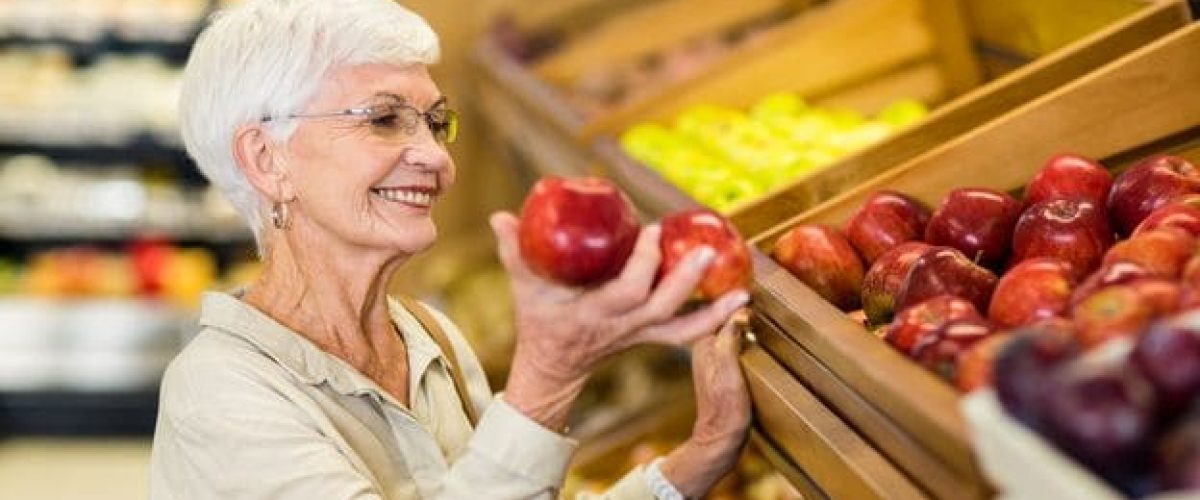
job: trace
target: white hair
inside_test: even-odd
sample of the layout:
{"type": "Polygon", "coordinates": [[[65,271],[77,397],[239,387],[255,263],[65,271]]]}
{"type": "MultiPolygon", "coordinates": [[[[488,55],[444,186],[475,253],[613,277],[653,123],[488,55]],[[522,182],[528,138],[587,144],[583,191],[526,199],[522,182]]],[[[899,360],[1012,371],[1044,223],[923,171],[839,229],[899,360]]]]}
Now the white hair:
{"type": "MultiPolygon", "coordinates": [[[[419,16],[391,0],[251,0],[240,6],[216,13],[195,43],[184,71],[180,99],[181,133],[188,152],[204,175],[231,203],[252,229],[260,254],[263,249],[263,200],[239,169],[233,151],[233,138],[238,127],[271,116],[284,116],[304,110],[330,71],[354,65],[380,63],[403,65],[435,63],[439,58],[439,40],[430,26],[419,16]]],[[[272,123],[271,132],[274,140],[285,141],[295,129],[294,122],[272,123]]]]}

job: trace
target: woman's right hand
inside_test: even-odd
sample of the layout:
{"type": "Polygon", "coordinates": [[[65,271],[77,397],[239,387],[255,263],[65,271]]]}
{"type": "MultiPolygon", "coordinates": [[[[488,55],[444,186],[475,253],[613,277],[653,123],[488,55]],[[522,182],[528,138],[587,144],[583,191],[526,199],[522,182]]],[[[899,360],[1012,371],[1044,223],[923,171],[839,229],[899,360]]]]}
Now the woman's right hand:
{"type": "Polygon", "coordinates": [[[681,346],[714,332],[737,310],[748,301],[745,290],[736,290],[697,310],[681,316],[675,315],[692,294],[714,256],[712,248],[694,250],[681,265],[655,285],[660,259],[658,225],[649,225],[642,230],[633,252],[619,276],[597,288],[583,289],[561,285],[539,277],[526,266],[520,255],[517,233],[518,221],[512,214],[502,212],[492,215],[491,224],[498,241],[499,256],[510,277],[516,314],[517,343],[509,379],[505,388],[505,401],[531,418],[552,429],[559,430],[564,425],[571,405],[596,365],[607,356],[638,344],[655,343],[681,346]]]}

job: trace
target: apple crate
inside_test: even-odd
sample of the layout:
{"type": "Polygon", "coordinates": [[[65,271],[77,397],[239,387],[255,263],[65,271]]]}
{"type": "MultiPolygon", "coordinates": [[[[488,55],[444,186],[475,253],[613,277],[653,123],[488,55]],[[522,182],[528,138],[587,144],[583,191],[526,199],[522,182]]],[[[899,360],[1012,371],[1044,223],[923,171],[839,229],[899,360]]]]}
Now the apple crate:
{"type": "MultiPolygon", "coordinates": [[[[1193,95],[1200,82],[1200,25],[1191,24],[1116,60],[1085,76],[1018,107],[986,124],[926,152],[756,237],[752,242],[761,252],[769,252],[778,237],[798,223],[820,223],[840,227],[871,193],[884,188],[904,192],[934,206],[955,187],[977,186],[1006,191],[1019,191],[1048,157],[1060,152],[1074,152],[1098,159],[1117,171],[1150,154],[1169,153],[1200,161],[1200,100],[1193,95]]],[[[761,253],[757,255],[753,298],[758,315],[757,339],[761,345],[855,429],[932,496],[950,498],[987,495],[987,485],[976,466],[967,427],[958,408],[959,397],[954,388],[900,354],[761,253]]],[[[775,440],[789,432],[785,424],[764,430],[775,440]]]]}
{"type": "Polygon", "coordinates": [[[685,108],[702,103],[744,108],[771,93],[795,92],[817,105],[874,113],[895,99],[917,98],[934,111],[915,125],[853,155],[810,172],[760,197],[729,208],[728,214],[743,234],[755,235],[848,188],[1082,75],[1189,22],[1188,10],[1182,0],[1108,0],[1089,3],[1085,10],[1071,0],[1016,1],[948,0],[837,0],[809,9],[763,39],[762,43],[731,55],[726,62],[654,99],[631,104],[584,125],[584,138],[599,137],[592,145],[606,172],[618,179],[650,213],[664,213],[695,203],[679,189],[622,151],[616,137],[634,124],[644,122],[668,123],[685,108]]]}
{"type": "Polygon", "coordinates": [[[741,26],[792,16],[813,0],[640,0],[574,0],[570,2],[526,2],[510,8],[519,29],[536,32],[554,31],[564,35],[565,41],[548,55],[525,64],[503,49],[495,38],[485,36],[475,48],[475,60],[481,77],[476,89],[483,116],[499,149],[508,153],[518,162],[542,174],[579,175],[595,171],[595,158],[579,139],[589,120],[581,110],[572,106],[561,87],[595,69],[629,63],[708,34],[723,33],[741,26]]]}

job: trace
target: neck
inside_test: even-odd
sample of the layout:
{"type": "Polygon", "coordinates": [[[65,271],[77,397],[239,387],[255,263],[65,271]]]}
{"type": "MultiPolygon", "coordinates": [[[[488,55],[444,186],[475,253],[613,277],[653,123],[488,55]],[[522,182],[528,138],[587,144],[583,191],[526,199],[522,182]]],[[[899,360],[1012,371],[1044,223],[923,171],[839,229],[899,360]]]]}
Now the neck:
{"type": "Polygon", "coordinates": [[[388,312],[387,291],[389,280],[407,256],[366,251],[361,248],[348,248],[331,238],[305,234],[298,226],[284,231],[277,231],[264,259],[264,270],[245,295],[244,300],[311,341],[324,350],[342,359],[379,383],[394,367],[395,363],[406,363],[402,341],[395,331],[388,312]]]}

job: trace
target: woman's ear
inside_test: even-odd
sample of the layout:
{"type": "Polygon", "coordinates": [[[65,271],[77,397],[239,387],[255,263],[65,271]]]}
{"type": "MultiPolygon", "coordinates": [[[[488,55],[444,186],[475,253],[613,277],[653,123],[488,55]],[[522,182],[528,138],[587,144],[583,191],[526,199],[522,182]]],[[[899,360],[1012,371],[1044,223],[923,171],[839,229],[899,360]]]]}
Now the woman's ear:
{"type": "Polygon", "coordinates": [[[232,145],[234,155],[238,166],[251,184],[271,202],[286,202],[294,198],[288,179],[284,161],[269,135],[260,125],[254,124],[241,125],[236,131],[232,145]]]}

